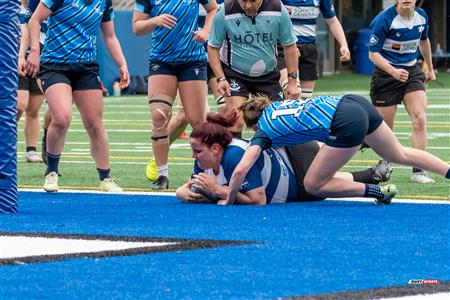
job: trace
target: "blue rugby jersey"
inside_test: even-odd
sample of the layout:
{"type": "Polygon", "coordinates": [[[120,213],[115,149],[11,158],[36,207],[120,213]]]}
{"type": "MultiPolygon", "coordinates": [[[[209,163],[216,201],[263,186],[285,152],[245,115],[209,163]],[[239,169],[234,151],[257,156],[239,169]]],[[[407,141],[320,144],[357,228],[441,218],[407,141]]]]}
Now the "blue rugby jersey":
{"type": "Polygon", "coordinates": [[[271,145],[275,147],[302,144],[314,140],[325,142],[329,134],[333,118],[339,103],[343,96],[320,96],[313,99],[301,100],[289,100],[274,102],[264,110],[257,124],[258,129],[255,136],[252,140],[252,144],[259,144],[264,150],[268,145],[263,146],[257,142],[258,132],[262,131],[271,141],[271,145]]]}
{"type": "Polygon", "coordinates": [[[297,38],[297,44],[316,43],[316,36],[317,18],[321,12],[325,19],[329,19],[336,16],[332,0],[281,0],[288,11],[293,24],[293,28],[297,38]]]}
{"type": "MultiPolygon", "coordinates": [[[[243,193],[247,192],[259,187],[264,186],[266,195],[267,203],[283,203],[287,201],[294,201],[299,199],[298,188],[295,176],[284,149],[276,149],[270,148],[263,152],[255,164],[248,173],[240,190],[243,193]]],[[[193,174],[197,174],[201,172],[214,176],[218,184],[223,185],[228,185],[234,170],[244,154],[245,150],[248,146],[248,142],[240,139],[233,139],[231,143],[226,148],[221,162],[219,174],[215,175],[212,169],[203,170],[199,168],[197,161],[195,160],[193,174]]]]}
{"type": "Polygon", "coordinates": [[[412,66],[416,64],[417,59],[419,52],[419,41],[428,39],[428,32],[429,28],[428,21],[428,17],[423,9],[416,7],[412,21],[404,20],[397,12],[395,4],[380,13],[374,19],[371,24],[371,33],[369,50],[373,52],[379,52],[390,64],[398,66],[412,66]]]}
{"type": "Polygon", "coordinates": [[[198,29],[199,4],[205,5],[209,3],[209,0],[185,0],[181,1],[159,0],[136,0],[134,10],[149,15],[150,18],[164,14],[168,14],[172,15],[177,19],[177,23],[175,27],[171,29],[161,27],[157,27],[151,32],[152,45],[149,51],[150,60],[169,63],[174,62],[182,63],[186,62],[207,61],[206,52],[203,45],[193,40],[193,32],[198,29]]]}
{"type": "MultiPolygon", "coordinates": [[[[199,11],[198,28],[203,28],[205,21],[207,13],[205,9],[201,6],[199,7],[199,11]]],[[[223,0],[216,0],[216,3],[220,5],[222,2],[223,4],[223,0]]]]}
{"type": "Polygon", "coordinates": [[[48,18],[48,27],[47,36],[41,56],[41,62],[62,63],[87,63],[96,61],[96,39],[98,30],[101,23],[111,21],[114,17],[113,9],[111,0],[92,0],[91,5],[86,5],[83,0],[42,0],[41,2],[53,12],[48,18]]]}
{"type": "MultiPolygon", "coordinates": [[[[29,20],[40,2],[39,0],[30,0],[28,4],[28,7],[26,9],[22,4],[21,8],[20,15],[19,13],[21,27],[23,28],[24,24],[28,23],[29,20]]],[[[47,20],[44,20],[41,25],[40,32],[40,43],[43,45],[46,37],[47,27],[47,20]]]]}

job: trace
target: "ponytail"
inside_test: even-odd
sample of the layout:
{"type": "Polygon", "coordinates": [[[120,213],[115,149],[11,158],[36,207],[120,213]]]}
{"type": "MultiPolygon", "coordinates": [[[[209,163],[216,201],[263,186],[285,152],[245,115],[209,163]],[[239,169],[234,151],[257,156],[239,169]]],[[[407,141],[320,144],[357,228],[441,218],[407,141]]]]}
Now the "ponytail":
{"type": "Polygon", "coordinates": [[[253,97],[241,105],[239,108],[243,113],[244,123],[245,121],[246,126],[250,128],[257,124],[262,112],[266,107],[270,105],[270,100],[266,96],[258,95],[253,97]]]}

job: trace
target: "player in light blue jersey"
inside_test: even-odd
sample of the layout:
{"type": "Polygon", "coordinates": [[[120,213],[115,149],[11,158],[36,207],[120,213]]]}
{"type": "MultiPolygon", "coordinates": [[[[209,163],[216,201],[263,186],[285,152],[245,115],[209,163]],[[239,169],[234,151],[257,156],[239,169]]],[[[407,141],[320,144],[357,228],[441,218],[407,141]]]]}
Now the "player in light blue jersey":
{"type": "Polygon", "coordinates": [[[314,140],[325,142],[319,151],[305,176],[304,183],[307,192],[315,196],[328,197],[369,197],[376,198],[375,202],[381,204],[389,204],[397,192],[395,185],[388,185],[381,187],[371,184],[364,184],[340,178],[335,173],[346,164],[359,149],[362,143],[366,142],[380,156],[396,163],[419,167],[436,173],[450,179],[450,165],[433,155],[421,150],[403,147],[377,111],[365,98],[357,95],[347,95],[338,97],[328,96],[323,96],[312,99],[277,102],[270,104],[268,99],[263,97],[256,97],[242,106],[245,121],[248,127],[257,129],[249,147],[234,172],[230,184],[230,192],[226,201],[219,201],[219,204],[233,204],[247,173],[255,163],[262,151],[272,146],[283,146],[295,144],[300,144],[314,140]]]}
{"type": "MultiPolygon", "coordinates": [[[[229,115],[222,115],[210,113],[207,117],[207,122],[197,127],[192,131],[190,143],[195,160],[193,174],[190,180],[177,190],[177,197],[183,201],[187,202],[202,203],[215,202],[226,199],[228,191],[228,184],[235,168],[241,159],[249,143],[243,140],[234,138],[228,129],[236,120],[236,113],[229,115]]],[[[244,204],[263,204],[320,200],[324,198],[310,195],[304,189],[303,179],[311,163],[320,149],[316,141],[300,145],[288,147],[269,148],[262,153],[247,175],[244,183],[239,192],[237,203],[244,204]]],[[[377,183],[381,180],[376,178],[381,176],[384,181],[386,174],[379,173],[378,170],[370,169],[351,173],[338,173],[344,178],[355,181],[377,183]]]]}
{"type": "Polygon", "coordinates": [[[205,121],[207,106],[206,99],[207,95],[206,72],[207,56],[203,45],[207,40],[211,22],[217,8],[216,0],[189,0],[179,1],[157,0],[137,0],[135,4],[132,24],[134,33],[138,35],[143,35],[151,33],[152,44],[149,53],[149,63],[148,96],[152,121],[152,127],[151,138],[154,160],[157,167],[157,177],[151,188],[157,190],[169,188],[168,154],[169,150],[169,123],[171,119],[172,106],[178,91],[187,121],[194,127],[205,121]],[[199,5],[204,7],[207,13],[204,27],[198,29],[199,5]]]}
{"type": "MultiPolygon", "coordinates": [[[[289,13],[297,39],[297,47],[300,54],[298,67],[301,87],[301,97],[304,99],[313,97],[312,96],[315,85],[315,81],[319,78],[319,58],[318,47],[316,41],[316,35],[317,19],[321,13],[329,27],[331,32],[336,39],[340,46],[340,60],[344,62],[350,60],[350,53],[345,35],[341,24],[336,16],[332,0],[281,0],[289,13]]],[[[279,52],[278,61],[278,68],[281,74],[280,81],[281,85],[285,87],[287,83],[287,72],[282,52],[279,52]]]]}
{"type": "MultiPolygon", "coordinates": [[[[226,111],[229,112],[238,108],[249,97],[250,93],[254,95],[260,94],[267,95],[270,99],[279,100],[283,99],[283,91],[279,83],[279,73],[277,69],[277,52],[276,45],[279,40],[285,52],[287,69],[290,74],[288,86],[285,92],[285,97],[289,99],[296,99],[300,93],[297,84],[297,71],[298,59],[297,50],[295,45],[296,39],[288,13],[279,0],[225,0],[214,19],[208,44],[208,53],[209,61],[217,79],[219,93],[226,97],[226,111]]],[[[232,130],[236,136],[240,136],[244,123],[240,118],[232,130]]]]}
{"type": "MultiPolygon", "coordinates": [[[[376,16],[371,25],[371,35],[370,39],[369,56],[376,66],[372,78],[370,93],[372,102],[377,108],[390,128],[394,128],[394,122],[398,104],[403,103],[412,121],[412,147],[426,151],[427,143],[427,132],[426,119],[427,99],[424,82],[428,83],[435,80],[430,42],[428,36],[429,21],[425,11],[420,8],[415,8],[415,0],[398,0],[396,4],[391,6],[376,16]],[[419,50],[422,54],[427,67],[425,75],[417,63],[419,50]]],[[[411,180],[418,183],[430,183],[434,182],[423,169],[413,168],[411,180]]],[[[388,164],[386,161],[379,162],[388,164]]]]}
{"type": "Polygon", "coordinates": [[[58,167],[65,140],[72,119],[72,103],[76,104],[89,137],[92,155],[95,162],[99,178],[99,189],[108,192],[121,192],[122,190],[110,176],[109,145],[108,137],[104,129],[102,121],[103,109],[103,98],[99,74],[99,67],[96,61],[96,40],[97,32],[100,26],[106,47],[119,68],[121,89],[129,85],[129,75],[127,65],[118,40],[115,34],[113,21],[114,15],[111,0],[76,0],[72,1],[58,0],[42,0],[28,23],[30,34],[30,53],[27,60],[27,73],[40,79],[43,90],[49,106],[52,120],[48,129],[47,140],[47,169],[45,173],[44,190],[48,192],[56,192],[58,188],[58,167]],[[41,57],[39,40],[41,23],[47,19],[48,23],[47,35],[41,57]]]}
{"type": "MultiPolygon", "coordinates": [[[[18,66],[19,77],[18,86],[18,99],[17,103],[18,111],[17,120],[20,120],[23,113],[27,113],[24,122],[24,132],[26,151],[25,158],[26,162],[35,163],[43,163],[43,158],[36,152],[40,126],[39,111],[44,99],[43,94],[37,83],[36,79],[25,73],[26,60],[29,48],[28,27],[27,23],[39,2],[38,0],[22,0],[22,4],[20,13],[21,33],[18,66]]],[[[42,45],[45,39],[46,25],[42,25],[41,29],[40,44],[42,45]]]]}

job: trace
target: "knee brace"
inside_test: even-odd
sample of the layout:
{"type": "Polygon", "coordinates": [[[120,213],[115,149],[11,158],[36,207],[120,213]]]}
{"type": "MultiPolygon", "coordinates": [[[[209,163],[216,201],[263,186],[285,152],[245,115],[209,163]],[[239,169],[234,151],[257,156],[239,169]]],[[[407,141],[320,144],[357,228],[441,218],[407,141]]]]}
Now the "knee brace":
{"type": "Polygon", "coordinates": [[[312,98],[313,93],[313,89],[309,89],[305,88],[301,90],[301,98],[304,99],[312,98]]]}
{"type": "Polygon", "coordinates": [[[167,95],[159,94],[149,98],[149,102],[150,108],[152,114],[152,118],[157,114],[159,114],[159,118],[153,121],[153,125],[151,133],[151,139],[153,143],[161,144],[168,142],[168,125],[171,118],[173,98],[167,95]]]}
{"type": "Polygon", "coordinates": [[[216,97],[216,101],[218,109],[219,108],[224,107],[226,105],[226,101],[224,96],[222,95],[220,95],[216,97]]]}

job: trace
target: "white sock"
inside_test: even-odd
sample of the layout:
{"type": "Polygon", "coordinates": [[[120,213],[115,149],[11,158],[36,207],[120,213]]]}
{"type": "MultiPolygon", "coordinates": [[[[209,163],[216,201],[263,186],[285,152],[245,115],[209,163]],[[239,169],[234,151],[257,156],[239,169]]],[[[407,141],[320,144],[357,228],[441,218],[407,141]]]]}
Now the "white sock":
{"type": "Polygon", "coordinates": [[[157,170],[158,176],[164,176],[168,178],[169,175],[167,174],[169,173],[168,170],[168,164],[164,164],[166,165],[158,166],[157,165],[157,170]]]}

